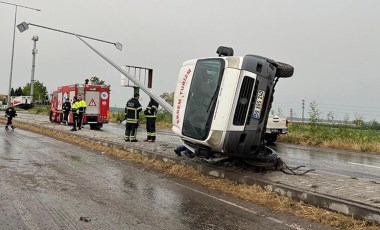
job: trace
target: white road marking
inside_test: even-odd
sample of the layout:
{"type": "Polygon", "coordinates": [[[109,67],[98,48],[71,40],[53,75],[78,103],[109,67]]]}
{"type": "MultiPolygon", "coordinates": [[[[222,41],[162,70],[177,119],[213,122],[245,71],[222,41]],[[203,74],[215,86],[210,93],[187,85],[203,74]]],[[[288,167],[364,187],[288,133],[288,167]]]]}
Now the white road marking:
{"type": "Polygon", "coordinates": [[[254,211],[243,207],[231,202],[224,200],[208,194],[192,188],[179,183],[175,183],[177,184],[188,189],[200,194],[204,195],[219,201],[230,205],[244,210],[253,214],[257,214],[258,213],[254,211]]]}
{"type": "Polygon", "coordinates": [[[380,167],[379,166],[375,166],[363,164],[351,162],[346,162],[349,164],[357,165],[369,167],[376,168],[380,169],[380,167]]]}
{"type": "MultiPolygon", "coordinates": [[[[254,211],[246,208],[239,205],[217,197],[211,195],[198,190],[192,188],[176,182],[173,183],[176,183],[178,185],[188,189],[192,191],[203,195],[219,201],[230,205],[248,212],[252,214],[258,215],[256,214],[258,213],[254,211]]],[[[292,229],[303,230],[304,228],[290,224],[284,223],[283,221],[270,217],[266,217],[267,219],[277,223],[284,224],[292,229]]],[[[261,216],[263,216],[262,214],[261,216]]]]}

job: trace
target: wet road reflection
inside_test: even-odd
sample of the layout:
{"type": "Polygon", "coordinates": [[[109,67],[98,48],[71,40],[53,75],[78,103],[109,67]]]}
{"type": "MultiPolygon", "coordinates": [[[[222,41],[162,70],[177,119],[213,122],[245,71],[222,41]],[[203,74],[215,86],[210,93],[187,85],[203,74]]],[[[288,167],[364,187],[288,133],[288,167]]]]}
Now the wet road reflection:
{"type": "Polygon", "coordinates": [[[33,133],[17,130],[12,133],[0,132],[0,192],[1,196],[0,205],[0,223],[7,223],[2,226],[6,229],[163,229],[324,229],[324,226],[318,225],[290,215],[273,212],[263,207],[248,203],[215,191],[161,173],[157,173],[117,158],[110,157],[104,154],[33,133]],[[82,220],[91,220],[86,222],[82,220]]]}
{"type": "Polygon", "coordinates": [[[277,151],[279,155],[288,165],[293,166],[304,165],[308,168],[313,168],[320,171],[342,175],[345,175],[353,178],[357,178],[380,182],[380,179],[378,175],[380,175],[380,155],[376,154],[334,150],[330,149],[325,149],[305,146],[293,145],[281,143],[276,143],[272,148],[277,151]]]}
{"type": "MultiPolygon", "coordinates": [[[[271,147],[275,149],[284,160],[291,166],[305,165],[309,168],[313,168],[319,171],[336,174],[343,175],[354,178],[359,178],[379,182],[380,178],[378,175],[380,175],[380,154],[370,154],[345,151],[332,150],[305,146],[293,145],[281,143],[278,143],[271,147]]],[[[165,150],[165,145],[170,144],[173,146],[177,146],[180,142],[179,138],[175,136],[170,129],[158,129],[157,134],[160,138],[158,143],[165,150]]],[[[103,130],[100,132],[113,134],[119,136],[124,133],[125,126],[122,124],[117,124],[111,123],[104,126],[103,130]]],[[[47,123],[49,124],[47,116],[27,114],[19,114],[18,119],[33,121],[43,124],[47,123]]],[[[6,145],[6,140],[3,140],[3,146],[0,147],[5,151],[11,151],[12,145],[6,145]]],[[[170,150],[168,154],[173,154],[170,150]]]]}

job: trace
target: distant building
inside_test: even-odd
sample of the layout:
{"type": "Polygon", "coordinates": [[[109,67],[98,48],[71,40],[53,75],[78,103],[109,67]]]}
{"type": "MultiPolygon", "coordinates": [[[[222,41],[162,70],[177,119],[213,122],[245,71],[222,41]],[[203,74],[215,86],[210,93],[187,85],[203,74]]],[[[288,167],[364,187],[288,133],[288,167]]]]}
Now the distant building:
{"type": "Polygon", "coordinates": [[[5,98],[6,100],[7,96],[8,95],[2,94],[0,94],[0,111],[4,110],[4,104],[6,104],[5,98]],[[4,100],[5,103],[3,103],[4,100]]]}

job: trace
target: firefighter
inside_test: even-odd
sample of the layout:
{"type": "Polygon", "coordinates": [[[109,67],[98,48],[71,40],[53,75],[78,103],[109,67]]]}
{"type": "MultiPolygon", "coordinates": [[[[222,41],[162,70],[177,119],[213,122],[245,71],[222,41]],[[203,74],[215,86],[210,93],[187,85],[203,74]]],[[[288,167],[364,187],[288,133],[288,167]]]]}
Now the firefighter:
{"type": "Polygon", "coordinates": [[[156,138],[156,130],[155,126],[156,120],[156,116],[159,104],[152,98],[150,98],[150,101],[147,107],[144,111],[144,113],[146,117],[146,125],[147,135],[147,139],[143,140],[146,142],[155,142],[156,138]]]}
{"type": "Polygon", "coordinates": [[[81,95],[79,95],[78,98],[79,103],[78,112],[78,120],[77,127],[78,125],[78,130],[82,130],[80,129],[83,128],[83,114],[85,113],[86,109],[86,103],[84,99],[83,99],[81,95]]]}
{"type": "Polygon", "coordinates": [[[7,123],[5,127],[5,130],[9,130],[8,126],[10,125],[13,131],[16,128],[13,126],[12,119],[17,116],[17,114],[15,108],[12,106],[11,106],[9,107],[5,110],[5,117],[7,117],[7,123]]]}
{"type": "Polygon", "coordinates": [[[79,101],[78,101],[76,96],[74,96],[72,105],[71,109],[73,118],[73,128],[69,131],[77,131],[77,130],[76,126],[77,128],[78,119],[78,115],[79,101]]]}
{"type": "Polygon", "coordinates": [[[136,138],[137,130],[139,119],[139,114],[142,110],[141,104],[139,102],[139,93],[135,93],[133,98],[130,99],[127,103],[125,109],[125,113],[126,125],[125,136],[124,140],[127,142],[129,141],[133,142],[137,142],[138,141],[136,138]]]}
{"type": "Polygon", "coordinates": [[[63,124],[69,125],[68,124],[68,116],[71,109],[71,105],[69,99],[67,98],[64,103],[62,107],[64,117],[63,115],[62,125],[63,124]]]}

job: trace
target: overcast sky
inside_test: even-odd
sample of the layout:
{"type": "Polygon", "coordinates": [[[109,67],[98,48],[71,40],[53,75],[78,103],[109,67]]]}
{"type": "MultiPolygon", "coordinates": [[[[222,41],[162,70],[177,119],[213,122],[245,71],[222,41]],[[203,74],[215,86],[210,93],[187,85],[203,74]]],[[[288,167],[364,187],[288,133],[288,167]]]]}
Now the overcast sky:
{"type": "MultiPolygon", "coordinates": [[[[343,119],[345,113],[349,113],[351,121],[355,116],[363,116],[366,121],[374,119],[380,122],[380,78],[378,68],[380,61],[380,1],[374,0],[309,0],[274,0],[270,1],[240,0],[233,1],[219,0],[149,0],[141,1],[119,0],[67,0],[63,1],[41,0],[5,0],[11,3],[24,5],[43,10],[39,12],[18,7],[17,24],[23,21],[72,32],[113,42],[118,41],[123,44],[123,52],[118,51],[111,45],[93,41],[88,42],[119,65],[141,66],[154,69],[153,87],[157,94],[174,91],[176,79],[181,65],[184,61],[196,58],[216,56],[215,50],[221,45],[233,47],[236,55],[256,54],[290,64],[296,68],[292,78],[279,80],[276,89],[273,107],[276,111],[280,108],[288,117],[292,108],[297,117],[302,117],[302,100],[305,100],[305,117],[308,117],[309,103],[315,101],[325,117],[328,112],[333,111],[336,119],[343,119]]],[[[33,35],[38,35],[35,79],[45,84],[49,93],[60,85],[83,83],[84,79],[96,76],[111,85],[111,106],[123,107],[132,94],[133,89],[120,86],[120,73],[91,50],[75,37],[35,27],[21,34],[16,29],[16,38],[12,87],[16,88],[30,82],[32,62],[33,35]]],[[[7,94],[9,81],[15,7],[0,3],[0,93],[7,94]]],[[[142,96],[142,105],[146,106],[149,98],[142,96]]]]}

